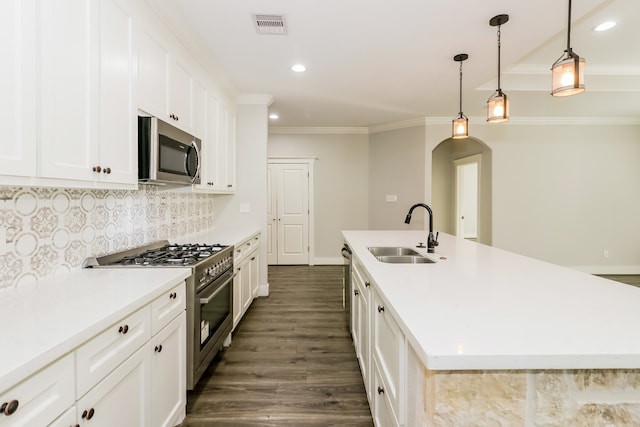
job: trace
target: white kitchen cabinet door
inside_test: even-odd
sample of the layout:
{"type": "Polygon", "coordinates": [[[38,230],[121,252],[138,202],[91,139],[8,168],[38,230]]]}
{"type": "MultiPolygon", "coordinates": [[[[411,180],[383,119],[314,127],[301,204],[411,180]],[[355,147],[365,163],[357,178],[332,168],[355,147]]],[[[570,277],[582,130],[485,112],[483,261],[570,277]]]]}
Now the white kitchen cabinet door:
{"type": "Polygon", "coordinates": [[[170,78],[169,119],[170,123],[186,132],[193,134],[193,78],[187,67],[180,62],[174,59],[172,62],[170,78]]]}
{"type": "Polygon", "coordinates": [[[156,117],[158,117],[166,121],[168,117],[170,58],[169,52],[163,46],[154,36],[145,31],[141,31],[139,37],[138,48],[138,108],[156,117]]]}
{"type": "Polygon", "coordinates": [[[194,80],[193,85],[193,135],[202,140],[206,137],[207,107],[207,89],[199,82],[194,80]]]}
{"type": "Polygon", "coordinates": [[[241,288],[242,310],[244,315],[252,302],[253,296],[251,283],[252,273],[252,258],[255,259],[254,254],[250,254],[247,258],[243,263],[242,267],[241,284],[241,288]]]}
{"type": "Polygon", "coordinates": [[[102,180],[119,183],[137,183],[138,170],[137,155],[137,112],[134,94],[134,84],[135,80],[134,65],[137,61],[134,55],[133,23],[130,15],[112,0],[100,0],[99,75],[99,160],[102,170],[102,180]]]}
{"type": "Polygon", "coordinates": [[[251,271],[251,277],[250,281],[251,285],[251,292],[252,298],[256,297],[258,293],[259,283],[259,250],[257,250],[252,253],[250,257],[251,271]]]}
{"type": "Polygon", "coordinates": [[[88,1],[82,0],[62,0],[54,2],[40,0],[38,49],[40,62],[40,95],[39,99],[40,125],[39,148],[41,153],[39,177],[105,182],[105,188],[110,183],[137,184],[137,123],[134,94],[134,43],[131,17],[113,0],[88,1]]]}
{"type": "Polygon", "coordinates": [[[371,293],[370,282],[354,259],[354,265],[352,271],[352,296],[351,300],[352,308],[352,335],[355,349],[368,398],[372,402],[371,367],[371,307],[371,293]]]}
{"type": "Polygon", "coordinates": [[[0,69],[0,133],[0,170],[2,175],[26,176],[36,176],[36,130],[35,126],[36,102],[36,0],[6,0],[0,15],[0,56],[3,60],[3,65],[0,69]]]}
{"type": "Polygon", "coordinates": [[[25,427],[49,425],[61,414],[74,403],[75,392],[74,387],[74,369],[73,354],[70,353],[12,388],[0,394],[0,403],[14,402],[18,408],[10,415],[0,415],[0,426],[25,427]]]}
{"type": "Polygon", "coordinates": [[[76,419],[77,414],[77,410],[75,406],[70,407],[65,413],[58,418],[52,423],[47,426],[49,427],[74,427],[79,425],[76,419]]]}
{"type": "Polygon", "coordinates": [[[77,419],[81,424],[93,427],[136,426],[151,426],[151,395],[150,391],[151,356],[148,351],[148,347],[144,346],[126,360],[77,402],[77,419]]]}
{"type": "Polygon", "coordinates": [[[243,313],[242,286],[243,282],[243,277],[245,274],[245,263],[244,261],[236,267],[235,266],[236,275],[233,280],[233,328],[235,328],[239,322],[242,317],[243,313]]]}
{"type": "Polygon", "coordinates": [[[186,404],[186,312],[182,311],[171,323],[150,340],[148,351],[151,355],[151,402],[152,406],[151,425],[155,427],[172,427],[179,424],[184,417],[186,404]]]}
{"type": "Polygon", "coordinates": [[[40,89],[39,108],[40,122],[39,148],[41,155],[41,169],[39,175],[43,177],[90,181],[98,179],[100,175],[95,169],[99,166],[97,110],[98,102],[97,70],[98,66],[98,19],[95,8],[99,3],[82,0],[61,0],[57,1],[39,0],[38,38],[40,89]]]}
{"type": "Polygon", "coordinates": [[[404,335],[393,316],[385,307],[385,303],[374,288],[372,295],[372,330],[373,338],[372,347],[374,360],[384,385],[384,393],[399,424],[404,423],[405,411],[405,399],[404,392],[406,376],[406,344],[404,335]]]}

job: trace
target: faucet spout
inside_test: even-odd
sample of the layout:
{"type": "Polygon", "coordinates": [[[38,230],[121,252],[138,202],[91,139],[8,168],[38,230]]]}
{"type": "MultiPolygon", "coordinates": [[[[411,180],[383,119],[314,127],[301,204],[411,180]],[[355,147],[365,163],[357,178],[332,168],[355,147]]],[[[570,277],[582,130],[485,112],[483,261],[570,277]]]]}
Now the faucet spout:
{"type": "Polygon", "coordinates": [[[437,237],[434,237],[433,232],[433,213],[430,207],[423,203],[417,203],[412,206],[407,214],[404,223],[409,224],[411,220],[412,214],[415,208],[422,207],[426,209],[429,214],[429,232],[427,242],[428,253],[435,253],[435,246],[439,246],[438,245],[437,237]]]}

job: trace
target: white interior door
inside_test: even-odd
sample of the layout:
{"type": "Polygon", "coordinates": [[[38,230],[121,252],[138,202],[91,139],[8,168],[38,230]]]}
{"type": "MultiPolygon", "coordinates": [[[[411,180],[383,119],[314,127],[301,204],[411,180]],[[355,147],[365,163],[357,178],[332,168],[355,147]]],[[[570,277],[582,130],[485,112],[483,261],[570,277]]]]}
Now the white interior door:
{"type": "Polygon", "coordinates": [[[304,163],[270,163],[268,170],[269,197],[268,204],[268,264],[309,264],[309,163],[304,163]]]}
{"type": "Polygon", "coordinates": [[[456,196],[457,206],[456,223],[457,235],[469,239],[478,239],[478,196],[479,174],[479,160],[474,155],[473,158],[462,159],[455,162],[456,170],[456,196]]]}

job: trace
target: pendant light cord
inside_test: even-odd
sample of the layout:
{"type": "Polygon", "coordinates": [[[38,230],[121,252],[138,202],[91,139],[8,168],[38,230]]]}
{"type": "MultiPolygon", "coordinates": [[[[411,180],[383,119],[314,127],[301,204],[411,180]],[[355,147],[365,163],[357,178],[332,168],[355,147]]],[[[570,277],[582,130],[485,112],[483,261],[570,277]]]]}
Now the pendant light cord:
{"type": "Polygon", "coordinates": [[[570,43],[571,23],[571,7],[572,3],[571,0],[569,0],[568,3],[568,16],[567,45],[567,50],[565,51],[570,52],[571,50],[570,43]]]}
{"type": "Polygon", "coordinates": [[[459,87],[460,85],[459,96],[459,115],[462,115],[462,61],[460,61],[460,80],[459,87]]]}
{"type": "Polygon", "coordinates": [[[501,67],[501,25],[499,25],[498,28],[497,32],[498,38],[498,90],[502,89],[501,88],[501,78],[500,80],[501,71],[500,73],[501,67]]]}

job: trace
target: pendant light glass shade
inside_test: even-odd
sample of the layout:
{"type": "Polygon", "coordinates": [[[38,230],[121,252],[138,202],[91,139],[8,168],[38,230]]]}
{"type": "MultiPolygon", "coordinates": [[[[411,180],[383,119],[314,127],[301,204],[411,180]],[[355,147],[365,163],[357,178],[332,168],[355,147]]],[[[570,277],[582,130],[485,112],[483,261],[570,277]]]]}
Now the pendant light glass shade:
{"type": "Polygon", "coordinates": [[[487,121],[491,123],[497,123],[504,122],[509,120],[509,102],[506,94],[504,94],[499,88],[487,101],[488,110],[487,115],[487,121]]]}
{"type": "Polygon", "coordinates": [[[509,15],[502,14],[493,17],[489,22],[492,27],[498,27],[497,33],[498,37],[498,88],[492,96],[487,101],[487,122],[492,123],[497,123],[504,122],[509,120],[509,104],[507,96],[501,89],[501,25],[509,21],[509,15]]]}
{"type": "Polygon", "coordinates": [[[552,96],[569,96],[581,93],[585,90],[584,79],[584,73],[585,59],[574,53],[570,45],[571,21],[571,0],[568,0],[568,18],[567,41],[567,47],[559,59],[555,61],[552,67],[552,96]]]}
{"type": "Polygon", "coordinates": [[[460,62],[459,80],[460,78],[459,88],[460,86],[459,97],[459,106],[460,108],[458,116],[452,121],[452,139],[459,139],[466,138],[469,136],[468,127],[468,118],[463,114],[462,109],[462,62],[468,59],[468,54],[459,54],[454,56],[454,61],[460,62]]]}
{"type": "Polygon", "coordinates": [[[552,65],[552,96],[569,96],[581,93],[585,90],[584,81],[584,71],[585,59],[580,57],[569,49],[552,65]]]}
{"type": "Polygon", "coordinates": [[[466,138],[469,136],[468,129],[468,118],[464,114],[460,113],[458,117],[455,118],[452,122],[452,139],[458,139],[466,138]]]}

